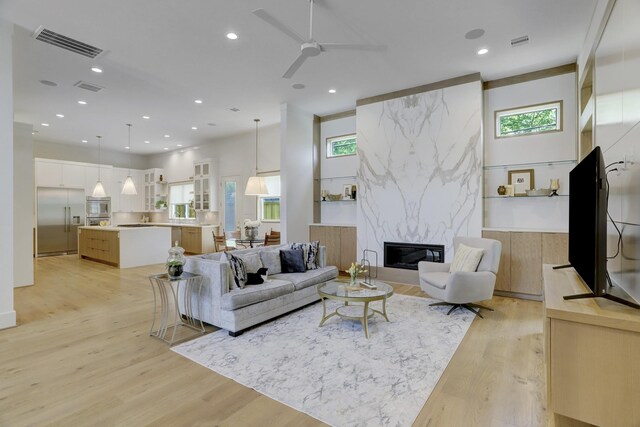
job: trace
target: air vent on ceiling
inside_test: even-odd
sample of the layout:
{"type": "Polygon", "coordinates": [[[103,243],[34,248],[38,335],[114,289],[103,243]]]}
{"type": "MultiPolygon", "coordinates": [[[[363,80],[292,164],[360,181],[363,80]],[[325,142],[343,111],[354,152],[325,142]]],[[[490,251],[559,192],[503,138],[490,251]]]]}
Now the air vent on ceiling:
{"type": "Polygon", "coordinates": [[[511,46],[514,47],[526,44],[529,42],[529,36],[525,35],[525,36],[518,37],[511,40],[511,46]]]}
{"type": "Polygon", "coordinates": [[[94,92],[98,92],[104,88],[100,86],[90,83],[83,81],[79,81],[73,86],[80,88],[94,92]]]}
{"type": "Polygon", "coordinates": [[[90,58],[95,58],[103,52],[103,49],[98,48],[60,34],[44,28],[41,25],[34,34],[34,38],[41,41],[90,58]]]}

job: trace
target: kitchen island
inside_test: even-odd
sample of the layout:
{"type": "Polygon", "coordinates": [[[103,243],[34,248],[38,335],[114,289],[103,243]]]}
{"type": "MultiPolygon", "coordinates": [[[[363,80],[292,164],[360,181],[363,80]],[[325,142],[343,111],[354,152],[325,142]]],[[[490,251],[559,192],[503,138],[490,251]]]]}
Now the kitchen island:
{"type": "Polygon", "coordinates": [[[172,232],[171,242],[178,242],[179,246],[183,247],[186,254],[196,254],[211,253],[215,251],[213,234],[218,232],[219,225],[207,224],[181,223],[154,223],[138,223],[120,224],[119,227],[130,227],[143,226],[147,227],[151,226],[166,227],[170,228],[172,232]]]}
{"type": "Polygon", "coordinates": [[[126,268],[154,264],[164,263],[168,256],[168,250],[172,246],[171,237],[171,229],[167,227],[145,226],[130,226],[126,227],[114,226],[98,227],[84,226],[78,228],[78,253],[80,258],[93,260],[120,268],[126,268]]]}

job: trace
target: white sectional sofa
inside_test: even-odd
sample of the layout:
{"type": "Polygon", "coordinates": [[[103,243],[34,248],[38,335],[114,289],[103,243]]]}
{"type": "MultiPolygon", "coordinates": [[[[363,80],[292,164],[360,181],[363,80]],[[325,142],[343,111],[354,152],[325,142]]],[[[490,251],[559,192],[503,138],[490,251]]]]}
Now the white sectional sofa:
{"type": "MultiPolygon", "coordinates": [[[[291,273],[269,274],[266,282],[259,285],[248,285],[242,289],[231,289],[232,276],[229,265],[222,253],[191,256],[187,258],[184,270],[204,276],[200,301],[192,300],[194,316],[202,321],[229,331],[229,335],[236,336],[242,333],[244,329],[319,300],[316,285],[338,277],[338,269],[334,266],[326,266],[326,247],[320,246],[317,258],[319,268],[301,273],[291,273]]],[[[239,255],[269,250],[289,249],[289,244],[232,251],[234,255],[239,255]]]]}

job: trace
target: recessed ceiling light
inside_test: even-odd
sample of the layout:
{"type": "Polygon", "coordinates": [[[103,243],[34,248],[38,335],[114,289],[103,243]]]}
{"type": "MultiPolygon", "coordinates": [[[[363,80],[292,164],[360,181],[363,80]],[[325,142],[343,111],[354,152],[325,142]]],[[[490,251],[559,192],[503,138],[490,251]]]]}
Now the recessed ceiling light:
{"type": "Polygon", "coordinates": [[[92,71],[96,73],[101,73],[104,71],[101,68],[97,67],[92,67],[91,70],[92,71]]]}
{"type": "Polygon", "coordinates": [[[47,127],[50,125],[47,123],[41,123],[42,126],[47,127]]]}
{"type": "Polygon", "coordinates": [[[192,130],[196,130],[199,129],[195,126],[192,126],[191,128],[192,130]]]}
{"type": "Polygon", "coordinates": [[[170,135],[166,134],[163,136],[166,138],[170,138],[170,135]]]}
{"type": "Polygon", "coordinates": [[[197,147],[193,147],[193,150],[197,150],[200,148],[196,146],[197,147]]]}
{"type": "Polygon", "coordinates": [[[33,130],[32,133],[32,135],[34,135],[39,132],[37,130],[33,130]]]}
{"type": "Polygon", "coordinates": [[[231,40],[235,40],[238,39],[238,35],[236,33],[230,32],[226,34],[226,37],[231,40]]]}
{"type": "Polygon", "coordinates": [[[336,93],[336,90],[334,89],[329,89],[328,92],[332,94],[336,93]]]}
{"type": "Polygon", "coordinates": [[[65,116],[62,114],[56,114],[56,117],[60,118],[64,118],[65,116]]]}
{"type": "Polygon", "coordinates": [[[481,29],[482,28],[479,28],[468,31],[465,35],[465,38],[470,40],[475,39],[482,37],[485,33],[485,30],[481,29]]]}
{"type": "Polygon", "coordinates": [[[180,150],[180,153],[184,153],[186,151],[184,150],[180,150]]]}
{"type": "Polygon", "coordinates": [[[84,143],[88,143],[88,140],[83,139],[81,142],[84,143]]]}
{"type": "Polygon", "coordinates": [[[47,80],[40,80],[39,82],[44,85],[49,86],[51,86],[54,87],[59,85],[55,82],[47,80]]]}
{"type": "Polygon", "coordinates": [[[230,111],[237,112],[241,111],[237,108],[235,107],[231,108],[230,107],[230,111]]]}
{"type": "Polygon", "coordinates": [[[80,100],[76,102],[81,105],[86,105],[87,103],[87,102],[83,100],[80,100]]]}
{"type": "Polygon", "coordinates": [[[481,48],[483,49],[479,49],[477,52],[478,55],[483,55],[487,54],[489,50],[486,48],[481,48]]]}
{"type": "Polygon", "coordinates": [[[169,148],[168,147],[164,147],[163,150],[169,150],[169,148]]]}
{"type": "Polygon", "coordinates": [[[177,147],[181,147],[184,145],[181,144],[177,144],[177,147]]]}
{"type": "Polygon", "coordinates": [[[131,148],[128,146],[123,147],[128,150],[131,148]]]}
{"type": "Polygon", "coordinates": [[[300,83],[296,83],[292,85],[292,88],[297,89],[304,89],[305,87],[305,85],[300,83]]]}
{"type": "Polygon", "coordinates": [[[143,115],[142,118],[145,119],[150,119],[150,116],[143,115]]]}
{"type": "Polygon", "coordinates": [[[200,99],[197,99],[193,101],[197,104],[201,104],[204,102],[200,99]]]}
{"type": "Polygon", "coordinates": [[[147,140],[144,141],[145,144],[149,144],[151,142],[147,140]]]}

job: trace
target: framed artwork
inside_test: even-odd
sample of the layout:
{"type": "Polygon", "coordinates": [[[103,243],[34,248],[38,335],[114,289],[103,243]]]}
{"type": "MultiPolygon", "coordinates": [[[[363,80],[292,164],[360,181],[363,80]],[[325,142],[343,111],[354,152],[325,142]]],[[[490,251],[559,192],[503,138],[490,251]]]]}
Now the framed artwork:
{"type": "Polygon", "coordinates": [[[527,190],[532,190],[535,188],[534,179],[534,169],[524,169],[522,170],[512,170],[508,171],[508,183],[514,187],[514,196],[527,196],[527,190]]]}
{"type": "Polygon", "coordinates": [[[352,185],[350,184],[343,186],[343,199],[345,200],[349,200],[352,198],[351,195],[352,194],[351,189],[352,185]]]}

